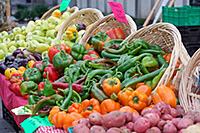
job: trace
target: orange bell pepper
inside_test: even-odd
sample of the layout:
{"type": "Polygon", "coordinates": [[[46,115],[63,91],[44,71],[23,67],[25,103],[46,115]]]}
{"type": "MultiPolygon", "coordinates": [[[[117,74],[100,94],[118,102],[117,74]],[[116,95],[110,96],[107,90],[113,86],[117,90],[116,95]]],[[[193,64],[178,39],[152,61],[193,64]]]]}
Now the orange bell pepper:
{"type": "Polygon", "coordinates": [[[53,124],[53,116],[60,111],[59,108],[59,106],[54,106],[51,110],[49,114],[48,118],[51,124],[53,124]]]}
{"type": "Polygon", "coordinates": [[[118,111],[124,112],[128,112],[135,113],[139,114],[138,111],[137,111],[129,106],[125,106],[119,109],[121,110],[118,111]]]}
{"type": "Polygon", "coordinates": [[[129,97],[129,106],[130,106],[135,109],[139,111],[143,109],[145,107],[146,107],[148,99],[148,96],[140,91],[141,90],[136,90],[133,92],[132,93],[129,97]]]}
{"type": "Polygon", "coordinates": [[[121,83],[119,79],[117,78],[108,78],[104,80],[103,85],[103,90],[110,98],[111,94],[116,93],[114,94],[118,94],[118,93],[121,89],[121,83]]]}
{"type": "Polygon", "coordinates": [[[65,117],[67,117],[67,113],[64,111],[60,111],[56,113],[53,117],[53,125],[58,128],[62,128],[65,123],[64,119],[65,121],[65,117]]]}
{"type": "Polygon", "coordinates": [[[92,113],[96,112],[101,113],[100,106],[99,105],[99,101],[94,98],[93,98],[90,100],[87,99],[83,101],[82,102],[80,106],[79,111],[85,118],[89,118],[87,117],[92,113]]]}
{"type": "Polygon", "coordinates": [[[74,112],[79,113],[79,109],[81,105],[80,103],[73,103],[72,105],[68,107],[68,113],[70,113],[74,112]]]}
{"type": "Polygon", "coordinates": [[[151,87],[148,85],[143,85],[139,86],[136,90],[140,90],[141,92],[145,94],[149,97],[151,94],[151,87]]]}
{"type": "Polygon", "coordinates": [[[104,115],[112,111],[119,110],[120,108],[120,104],[119,103],[114,101],[115,100],[109,99],[107,99],[103,101],[100,106],[101,110],[101,114],[104,115]]]}
{"type": "Polygon", "coordinates": [[[134,91],[131,87],[127,87],[125,88],[118,93],[118,99],[121,104],[125,106],[127,106],[129,101],[129,97],[132,93],[134,91]]]}

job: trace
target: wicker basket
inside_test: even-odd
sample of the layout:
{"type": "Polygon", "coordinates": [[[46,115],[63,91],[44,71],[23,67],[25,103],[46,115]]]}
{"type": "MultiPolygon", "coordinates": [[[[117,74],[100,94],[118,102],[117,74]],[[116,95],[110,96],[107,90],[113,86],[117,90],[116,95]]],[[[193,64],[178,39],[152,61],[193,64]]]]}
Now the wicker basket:
{"type": "MultiPolygon", "coordinates": [[[[50,17],[54,11],[54,10],[59,9],[60,5],[58,5],[54,7],[49,10],[45,13],[43,15],[40,19],[43,20],[41,19],[46,19],[50,17]]],[[[66,12],[64,11],[70,11],[68,12],[74,13],[78,11],[79,9],[79,8],[75,6],[71,8],[68,6],[66,10],[61,12],[62,13],[66,12]]]]}
{"type": "Polygon", "coordinates": [[[199,76],[200,72],[200,47],[191,58],[188,62],[187,66],[185,68],[182,73],[181,78],[181,80],[179,88],[179,99],[180,103],[183,107],[185,111],[193,111],[191,110],[199,111],[200,113],[200,90],[199,86],[200,82],[199,76]]]}
{"type": "Polygon", "coordinates": [[[75,24],[83,23],[84,24],[87,26],[95,22],[101,18],[103,18],[103,15],[101,11],[97,9],[91,8],[87,8],[80,10],[69,17],[64,23],[61,27],[59,31],[58,30],[57,38],[61,40],[62,40],[62,36],[66,29],[71,26],[75,24]]]}
{"type": "MultiPolygon", "coordinates": [[[[131,43],[136,39],[143,39],[147,41],[149,43],[154,43],[160,46],[161,46],[162,50],[167,53],[172,53],[171,60],[169,65],[167,69],[160,80],[155,89],[156,90],[158,86],[162,85],[166,85],[170,80],[173,74],[177,61],[179,61],[181,67],[183,68],[187,63],[189,56],[187,52],[181,42],[181,36],[178,30],[174,25],[167,23],[156,23],[143,28],[134,33],[127,37],[124,41],[129,41],[129,43],[131,43]],[[180,56],[180,54],[185,54],[185,56],[180,56]],[[181,51],[182,53],[179,52],[181,51]]],[[[177,80],[179,76],[176,76],[177,80]]]]}
{"type": "Polygon", "coordinates": [[[131,34],[135,32],[136,32],[137,28],[135,23],[132,18],[128,15],[126,15],[127,20],[129,25],[126,24],[126,23],[118,21],[116,21],[114,14],[109,14],[111,15],[108,15],[94,23],[86,32],[82,38],[79,43],[84,45],[88,42],[90,38],[95,32],[97,29],[100,32],[105,32],[111,29],[115,28],[119,28],[123,29],[123,30],[125,33],[126,37],[131,34]]]}

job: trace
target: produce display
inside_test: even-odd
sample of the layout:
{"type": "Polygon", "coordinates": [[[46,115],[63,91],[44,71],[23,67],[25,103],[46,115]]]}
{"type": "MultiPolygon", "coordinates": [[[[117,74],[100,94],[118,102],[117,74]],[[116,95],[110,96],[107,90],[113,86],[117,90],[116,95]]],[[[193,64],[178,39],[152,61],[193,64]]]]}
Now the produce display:
{"type": "Polygon", "coordinates": [[[105,133],[127,133],[136,132],[141,133],[162,132],[166,133],[179,132],[183,132],[189,126],[200,123],[200,116],[199,112],[185,112],[175,95],[175,87],[171,82],[179,69],[180,63],[176,62],[175,70],[171,79],[166,86],[162,85],[158,86],[158,83],[169,66],[172,53],[165,53],[158,44],[149,43],[143,39],[135,39],[132,43],[123,40],[126,38],[124,31],[120,28],[116,28],[103,32],[96,31],[90,38],[86,46],[78,43],[85,32],[91,25],[87,27],[82,23],[68,27],[63,35],[63,40],[56,39],[56,36],[59,29],[65,20],[70,16],[70,12],[65,12],[61,15],[60,10],[55,10],[49,18],[45,20],[30,21],[27,26],[13,28],[13,31],[8,32],[4,31],[0,33],[0,72],[5,75],[6,79],[10,81],[9,90],[18,96],[22,97],[27,100],[29,104],[23,107],[32,110],[32,117],[36,115],[43,117],[48,116],[49,122],[58,128],[68,131],[69,127],[73,127],[73,133],[81,133],[79,132],[94,133],[98,132],[105,133]]]}

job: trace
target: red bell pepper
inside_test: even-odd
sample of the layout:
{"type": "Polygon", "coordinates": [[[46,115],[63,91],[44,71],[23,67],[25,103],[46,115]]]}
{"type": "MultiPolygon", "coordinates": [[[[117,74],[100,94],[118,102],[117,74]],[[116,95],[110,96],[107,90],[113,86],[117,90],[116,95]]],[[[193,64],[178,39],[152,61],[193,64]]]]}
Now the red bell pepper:
{"type": "Polygon", "coordinates": [[[9,90],[13,92],[18,96],[21,96],[20,87],[21,89],[21,83],[20,82],[18,83],[14,83],[9,85],[9,90]]]}
{"type": "Polygon", "coordinates": [[[95,51],[93,50],[89,50],[88,53],[89,55],[94,54],[98,56],[100,55],[95,51]]]}
{"type": "Polygon", "coordinates": [[[19,74],[15,73],[13,74],[12,75],[10,81],[11,84],[16,83],[21,83],[23,79],[23,76],[19,74]]]}
{"type": "Polygon", "coordinates": [[[124,31],[120,28],[114,28],[116,29],[112,29],[105,32],[112,38],[110,39],[125,39],[125,35],[124,31]]]}
{"type": "Polygon", "coordinates": [[[83,61],[87,59],[92,60],[94,60],[98,59],[89,55],[84,55],[83,60],[83,61]]]}
{"type": "Polygon", "coordinates": [[[49,80],[54,81],[58,79],[61,75],[54,67],[53,64],[49,64],[44,70],[44,74],[43,75],[46,79],[47,77],[47,72],[49,72],[49,80]]]}
{"type": "Polygon", "coordinates": [[[33,67],[38,64],[40,63],[44,65],[45,64],[41,61],[37,61],[33,64],[32,68],[33,67]]]}
{"type": "Polygon", "coordinates": [[[69,55],[71,51],[71,48],[66,45],[62,44],[57,44],[55,45],[49,49],[48,53],[49,59],[49,60],[52,64],[53,60],[54,55],[62,50],[66,51],[69,55]]]}

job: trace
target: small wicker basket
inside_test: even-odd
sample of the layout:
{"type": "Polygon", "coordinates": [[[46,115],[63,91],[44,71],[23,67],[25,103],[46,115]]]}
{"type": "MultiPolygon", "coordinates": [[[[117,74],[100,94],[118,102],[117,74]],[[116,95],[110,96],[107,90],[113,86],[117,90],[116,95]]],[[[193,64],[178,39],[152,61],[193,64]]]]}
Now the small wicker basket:
{"type": "Polygon", "coordinates": [[[58,30],[57,38],[61,40],[62,40],[62,36],[66,29],[71,26],[75,24],[83,23],[84,24],[87,26],[88,26],[93,23],[100,19],[101,18],[103,18],[103,15],[101,11],[97,9],[91,8],[87,8],[80,10],[69,17],[64,23],[61,27],[59,31],[58,30]]]}
{"type": "Polygon", "coordinates": [[[179,87],[179,99],[180,103],[183,107],[185,111],[192,111],[192,110],[200,112],[200,81],[199,77],[200,71],[200,47],[191,58],[188,62],[187,66],[184,69],[181,75],[181,79],[179,87]]]}
{"type": "Polygon", "coordinates": [[[137,28],[136,24],[135,23],[132,18],[128,15],[126,15],[127,20],[129,25],[126,24],[126,23],[118,21],[116,21],[114,14],[109,14],[111,15],[108,15],[94,23],[86,32],[82,38],[79,43],[84,45],[88,42],[90,38],[95,32],[97,29],[100,32],[105,32],[111,29],[117,28],[121,28],[125,33],[125,35],[126,37],[131,34],[135,32],[136,32],[137,28]]]}
{"type": "MultiPolygon", "coordinates": [[[[154,43],[160,46],[161,46],[162,50],[167,53],[172,53],[170,64],[165,72],[154,90],[156,90],[158,86],[163,85],[167,85],[167,84],[170,80],[173,74],[177,61],[179,61],[181,67],[184,68],[185,64],[187,64],[188,59],[190,58],[187,52],[181,42],[181,37],[180,33],[177,28],[173,25],[168,23],[156,23],[143,28],[134,33],[127,37],[124,41],[129,41],[129,43],[131,43],[136,39],[143,39],[147,41],[149,43],[154,43]],[[183,54],[185,54],[185,56],[180,56],[183,54]],[[181,51],[182,53],[179,52],[181,51]]],[[[180,76],[176,76],[178,80],[179,77],[180,76]]]]}
{"type": "MultiPolygon", "coordinates": [[[[59,9],[60,5],[58,5],[54,7],[49,10],[45,13],[43,15],[40,19],[42,19],[40,20],[46,19],[50,17],[54,11],[54,10],[59,9]]],[[[78,11],[79,9],[79,8],[75,6],[71,8],[68,6],[66,10],[61,12],[62,13],[66,12],[64,11],[70,11],[68,12],[74,13],[78,11]]]]}

